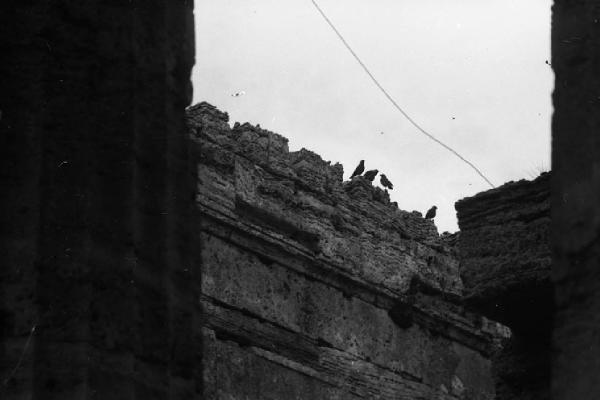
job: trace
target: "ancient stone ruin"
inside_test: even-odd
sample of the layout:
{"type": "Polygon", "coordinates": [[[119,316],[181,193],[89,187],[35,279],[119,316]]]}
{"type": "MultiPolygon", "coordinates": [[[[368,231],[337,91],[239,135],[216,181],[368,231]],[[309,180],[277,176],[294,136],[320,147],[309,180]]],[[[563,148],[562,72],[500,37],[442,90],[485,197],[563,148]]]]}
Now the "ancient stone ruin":
{"type": "Polygon", "coordinates": [[[230,128],[225,114],[204,103],[185,111],[191,100],[190,72],[194,63],[194,10],[193,1],[115,2],[57,0],[53,2],[1,2],[0,43],[4,57],[0,67],[0,194],[0,398],[4,400],[166,399],[523,399],[590,400],[600,399],[600,280],[598,272],[600,241],[600,144],[598,140],[600,77],[600,8],[597,0],[554,0],[552,10],[552,69],[555,75],[552,130],[552,174],[530,182],[515,182],[457,203],[461,233],[439,237],[432,224],[389,203],[386,194],[360,179],[343,183],[341,170],[308,151],[288,152],[284,138],[246,124],[230,128]]]}
{"type": "Polygon", "coordinates": [[[492,357],[492,363],[496,385],[496,395],[498,399],[550,399],[551,342],[554,305],[551,280],[550,223],[550,173],[546,172],[533,181],[510,182],[498,188],[481,193],[456,203],[460,232],[458,248],[462,281],[464,285],[464,302],[468,309],[485,315],[511,328],[512,335],[492,357]]]}
{"type": "Polygon", "coordinates": [[[204,338],[205,382],[208,398],[349,399],[369,398],[392,399],[493,399],[495,391],[491,357],[511,334],[507,328],[467,309],[463,305],[464,290],[455,249],[449,240],[440,237],[433,223],[415,212],[405,212],[389,201],[388,194],[361,177],[343,183],[341,164],[332,165],[306,149],[289,153],[285,137],[249,124],[229,126],[228,115],[205,102],[188,108],[187,117],[198,181],[197,206],[203,279],[201,301],[205,313],[204,338]]]}

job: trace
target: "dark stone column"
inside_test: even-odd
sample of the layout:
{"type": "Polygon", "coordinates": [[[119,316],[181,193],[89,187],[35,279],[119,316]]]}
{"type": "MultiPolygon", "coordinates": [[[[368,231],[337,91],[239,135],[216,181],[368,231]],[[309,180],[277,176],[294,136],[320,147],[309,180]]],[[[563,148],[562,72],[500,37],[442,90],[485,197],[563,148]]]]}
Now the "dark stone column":
{"type": "Polygon", "coordinates": [[[185,142],[184,109],[191,99],[190,74],[194,55],[192,2],[155,0],[112,2],[89,1],[3,2],[0,49],[4,60],[0,68],[0,98],[2,146],[0,224],[1,253],[0,312],[2,331],[0,354],[1,398],[61,399],[100,398],[120,399],[193,398],[195,358],[191,328],[194,318],[192,270],[188,263],[189,215],[193,186],[185,142]]]}
{"type": "Polygon", "coordinates": [[[552,39],[552,63],[556,78],[553,99],[555,111],[552,124],[553,136],[552,224],[553,274],[557,311],[554,328],[553,399],[600,399],[600,296],[600,2],[596,0],[556,0],[553,8],[552,39]]]}

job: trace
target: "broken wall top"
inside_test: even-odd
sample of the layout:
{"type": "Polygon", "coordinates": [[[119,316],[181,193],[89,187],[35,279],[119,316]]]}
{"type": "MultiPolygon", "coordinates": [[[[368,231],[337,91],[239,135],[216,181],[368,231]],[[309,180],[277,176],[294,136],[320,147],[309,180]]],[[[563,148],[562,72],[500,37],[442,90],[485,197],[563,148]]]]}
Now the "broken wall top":
{"type": "Polygon", "coordinates": [[[200,203],[287,242],[297,250],[328,263],[338,269],[383,288],[391,294],[407,293],[416,284],[423,285],[434,291],[457,297],[461,294],[462,286],[459,276],[457,263],[446,243],[441,240],[432,221],[422,218],[421,213],[403,211],[390,201],[388,193],[361,177],[357,177],[348,182],[343,182],[343,166],[322,160],[320,156],[306,149],[290,152],[287,139],[275,133],[247,123],[229,127],[229,116],[206,102],[188,108],[187,115],[191,138],[200,146],[197,150],[202,161],[198,172],[201,182],[199,190],[200,203]]]}
{"type": "Polygon", "coordinates": [[[550,213],[550,173],[544,173],[534,180],[511,182],[496,188],[456,202],[460,234],[459,247],[461,275],[465,286],[465,297],[467,301],[489,317],[505,323],[514,328],[522,324],[527,325],[533,315],[547,315],[552,300],[550,280],[551,260],[549,241],[550,213]]]}

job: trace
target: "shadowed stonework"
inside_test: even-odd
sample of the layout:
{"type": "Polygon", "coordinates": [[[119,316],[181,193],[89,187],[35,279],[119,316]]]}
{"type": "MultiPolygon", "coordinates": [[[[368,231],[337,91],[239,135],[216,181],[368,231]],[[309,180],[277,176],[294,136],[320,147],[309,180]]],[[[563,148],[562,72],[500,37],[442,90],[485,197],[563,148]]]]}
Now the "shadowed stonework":
{"type": "Polygon", "coordinates": [[[194,57],[192,3],[183,1],[82,1],[5,1],[0,7],[0,49],[4,57],[0,67],[0,152],[1,195],[0,212],[0,399],[190,399],[201,387],[200,340],[192,328],[198,316],[193,294],[201,278],[190,269],[191,257],[189,250],[189,215],[194,178],[188,167],[188,147],[185,141],[184,110],[191,98],[190,73],[194,57]]]}
{"type": "Polygon", "coordinates": [[[524,399],[541,400],[550,398],[550,365],[552,324],[554,308],[551,281],[551,266],[549,232],[550,228],[550,173],[544,173],[532,181],[510,182],[497,188],[457,202],[456,207],[461,230],[459,242],[460,268],[465,288],[465,302],[468,308],[501,322],[511,329],[512,335],[494,355],[492,359],[498,399],[524,399]]]}
{"type": "Polygon", "coordinates": [[[285,138],[246,123],[229,128],[226,114],[205,103],[188,108],[191,92],[189,78],[193,60],[193,4],[188,1],[4,1],[0,6],[0,186],[0,399],[544,399],[550,391],[553,399],[600,399],[600,281],[598,270],[600,219],[600,101],[600,6],[598,0],[557,0],[553,8],[552,65],[555,72],[552,179],[545,175],[532,182],[515,182],[458,203],[462,233],[438,236],[434,225],[417,213],[398,210],[385,193],[361,177],[342,183],[342,170],[309,151],[288,152],[285,138]],[[548,270],[548,251],[552,254],[552,280],[556,312],[552,331],[549,326],[552,312],[548,270]],[[550,184],[550,217],[548,221],[547,185],[550,184]]]}
{"type": "Polygon", "coordinates": [[[600,46],[600,0],[556,0],[553,9],[552,32],[552,65],[556,76],[553,96],[554,112],[552,126],[552,161],[553,169],[551,203],[552,217],[553,278],[557,311],[554,324],[553,392],[553,400],[577,399],[588,400],[600,398],[600,285],[600,46]]]}
{"type": "Polygon", "coordinates": [[[489,358],[505,331],[498,325],[464,310],[461,305],[462,285],[454,252],[439,236],[433,222],[416,213],[399,210],[386,193],[361,177],[342,183],[342,165],[332,165],[306,149],[289,153],[286,138],[249,124],[229,126],[227,115],[205,102],[188,108],[188,121],[199,182],[197,199],[203,278],[201,301],[206,312],[205,341],[207,398],[245,397],[254,399],[271,398],[398,398],[493,399],[494,391],[489,358]]]}

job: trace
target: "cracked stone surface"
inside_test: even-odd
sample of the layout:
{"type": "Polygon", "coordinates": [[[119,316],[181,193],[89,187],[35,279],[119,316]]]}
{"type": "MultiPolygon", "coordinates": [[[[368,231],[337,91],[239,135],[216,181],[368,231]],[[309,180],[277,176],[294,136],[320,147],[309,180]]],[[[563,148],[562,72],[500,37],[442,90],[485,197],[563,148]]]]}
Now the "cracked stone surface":
{"type": "Polygon", "coordinates": [[[202,305],[206,312],[205,353],[208,369],[205,376],[215,398],[244,395],[250,398],[354,398],[493,399],[494,389],[489,358],[506,331],[499,324],[466,311],[461,304],[463,289],[456,253],[456,236],[440,236],[432,221],[424,219],[420,213],[403,211],[389,201],[389,195],[360,176],[344,183],[342,165],[328,162],[306,149],[290,153],[285,137],[246,123],[230,126],[228,115],[205,102],[187,109],[189,132],[198,179],[196,198],[202,270],[202,305]],[[264,374],[244,375],[243,370],[263,370],[264,374]],[[285,380],[291,382],[284,389],[272,383],[285,380]]]}

